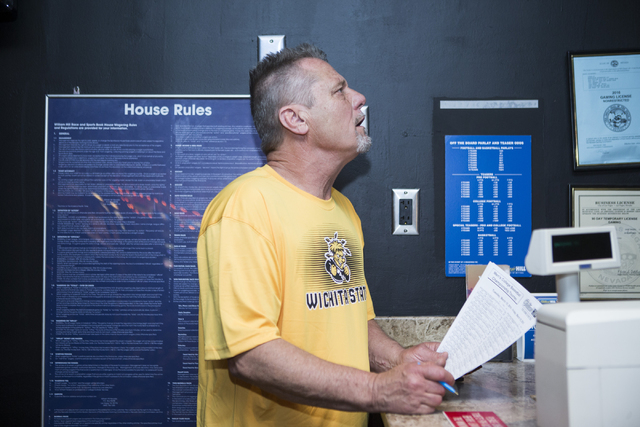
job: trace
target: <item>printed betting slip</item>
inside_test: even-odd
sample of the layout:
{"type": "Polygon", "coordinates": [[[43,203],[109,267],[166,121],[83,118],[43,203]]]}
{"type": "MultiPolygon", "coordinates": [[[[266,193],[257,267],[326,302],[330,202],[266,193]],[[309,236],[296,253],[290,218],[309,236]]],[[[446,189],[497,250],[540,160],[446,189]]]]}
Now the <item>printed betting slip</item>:
{"type": "Polygon", "coordinates": [[[537,310],[541,307],[541,303],[516,281],[495,264],[490,262],[438,348],[438,352],[448,352],[448,357],[445,367],[456,379],[493,358],[504,350],[535,325],[537,310]]]}

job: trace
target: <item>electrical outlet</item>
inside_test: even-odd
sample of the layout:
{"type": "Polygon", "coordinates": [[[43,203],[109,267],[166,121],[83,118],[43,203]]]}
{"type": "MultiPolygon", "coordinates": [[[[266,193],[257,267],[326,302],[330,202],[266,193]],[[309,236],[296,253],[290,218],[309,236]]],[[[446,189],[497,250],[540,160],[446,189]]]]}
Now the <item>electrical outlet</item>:
{"type": "Polygon", "coordinates": [[[418,197],[419,189],[393,189],[393,235],[418,235],[418,197]]]}
{"type": "Polygon", "coordinates": [[[399,199],[399,221],[400,225],[413,225],[412,206],[412,199],[399,199]]]}

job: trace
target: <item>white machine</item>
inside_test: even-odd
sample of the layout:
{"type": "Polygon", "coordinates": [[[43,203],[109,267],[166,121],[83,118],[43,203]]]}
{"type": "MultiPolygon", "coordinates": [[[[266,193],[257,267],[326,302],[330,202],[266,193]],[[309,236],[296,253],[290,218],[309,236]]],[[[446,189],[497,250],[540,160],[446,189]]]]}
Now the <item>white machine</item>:
{"type": "Polygon", "coordinates": [[[556,285],[558,296],[558,302],[580,302],[579,275],[580,270],[618,268],[621,263],[616,231],[614,226],[603,226],[601,227],[562,228],[539,229],[533,231],[528,251],[525,260],[525,265],[529,273],[542,276],[556,275],[556,285]]]}
{"type": "Polygon", "coordinates": [[[640,321],[640,301],[594,302],[549,304],[542,307],[537,314],[535,353],[535,371],[537,406],[537,422],[539,427],[594,427],[636,427],[640,426],[640,321]]]}
{"type": "Polygon", "coordinates": [[[620,266],[620,257],[615,229],[612,225],[604,227],[564,228],[537,230],[533,232],[525,264],[530,273],[538,275],[555,275],[559,304],[544,305],[537,313],[535,352],[537,409],[537,422],[540,427],[640,426],[640,391],[636,386],[640,381],[640,301],[596,302],[579,302],[579,285],[578,272],[587,269],[615,268],[620,266]]]}

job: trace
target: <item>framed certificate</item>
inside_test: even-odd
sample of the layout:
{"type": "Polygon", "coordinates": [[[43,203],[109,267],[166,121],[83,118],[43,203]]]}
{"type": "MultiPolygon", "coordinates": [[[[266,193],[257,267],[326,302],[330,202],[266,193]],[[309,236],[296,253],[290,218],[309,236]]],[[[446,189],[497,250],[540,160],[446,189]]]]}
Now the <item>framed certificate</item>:
{"type": "Polygon", "coordinates": [[[640,52],[622,53],[569,53],[570,84],[573,125],[574,153],[574,170],[589,168],[595,169],[629,167],[640,167],[640,52]]]}
{"type": "Polygon", "coordinates": [[[610,188],[591,186],[571,186],[572,226],[577,227],[615,225],[621,258],[621,267],[617,269],[589,270],[580,273],[580,299],[640,299],[640,187],[622,187],[610,188]]]}

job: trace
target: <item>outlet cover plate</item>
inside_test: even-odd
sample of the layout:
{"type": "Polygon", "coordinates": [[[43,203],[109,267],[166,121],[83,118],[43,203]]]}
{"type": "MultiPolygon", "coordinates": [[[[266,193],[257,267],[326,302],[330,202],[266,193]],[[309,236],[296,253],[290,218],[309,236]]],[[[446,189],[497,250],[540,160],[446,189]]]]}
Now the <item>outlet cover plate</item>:
{"type": "Polygon", "coordinates": [[[271,53],[276,53],[285,48],[285,35],[258,35],[258,60],[261,61],[267,55],[271,53]]]}
{"type": "Polygon", "coordinates": [[[365,118],[361,125],[365,130],[366,135],[370,135],[369,128],[369,107],[365,104],[361,109],[362,112],[365,116],[365,118]]]}
{"type": "Polygon", "coordinates": [[[393,189],[393,235],[418,235],[418,197],[419,189],[393,189]],[[412,225],[402,225],[400,222],[400,199],[412,199],[412,225]]]}

